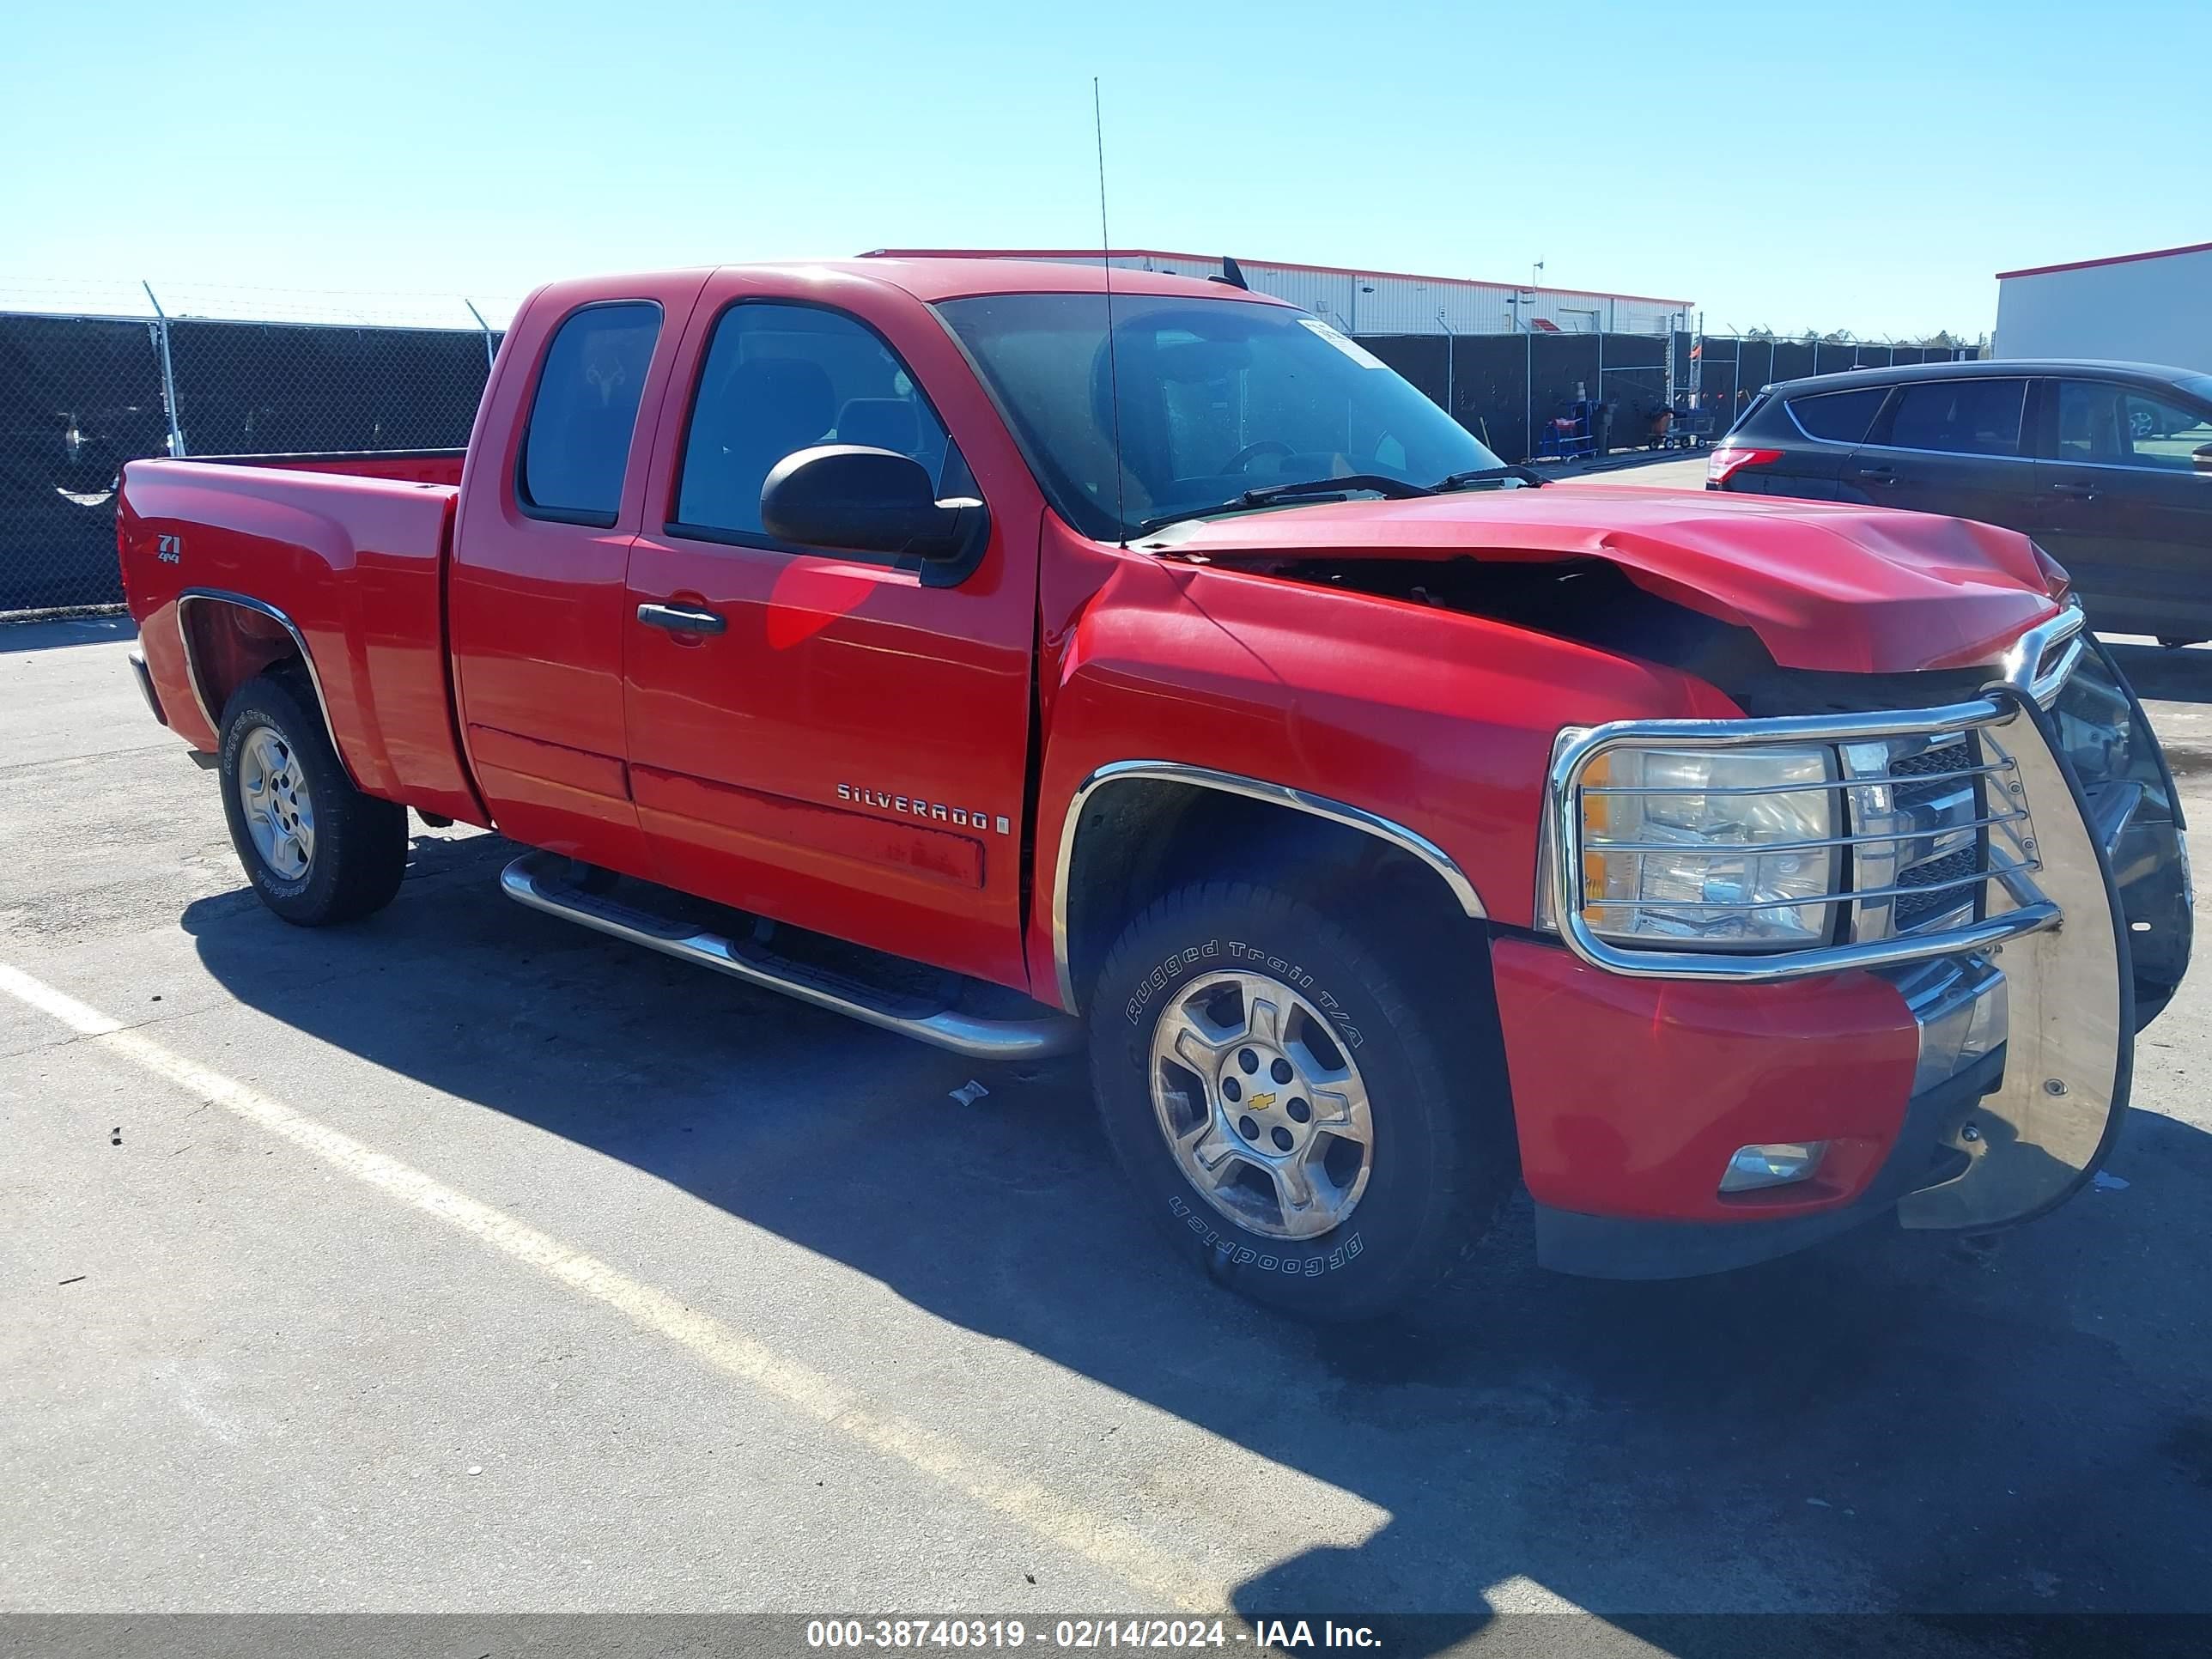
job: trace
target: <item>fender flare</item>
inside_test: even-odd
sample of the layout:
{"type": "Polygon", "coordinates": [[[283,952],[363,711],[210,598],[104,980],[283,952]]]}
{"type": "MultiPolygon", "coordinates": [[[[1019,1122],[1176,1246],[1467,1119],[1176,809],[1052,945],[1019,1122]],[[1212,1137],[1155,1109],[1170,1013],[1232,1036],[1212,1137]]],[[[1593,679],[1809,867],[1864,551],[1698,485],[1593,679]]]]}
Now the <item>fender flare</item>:
{"type": "Polygon", "coordinates": [[[1481,920],[1488,915],[1473,884],[1458,864],[1437,844],[1412,829],[1362,808],[1290,786],[1193,764],[1154,759],[1133,759],[1111,763],[1091,771],[1073,793],[1064,816],[1055,870],[1051,924],[1055,975],[1062,1006],[1069,1013],[1079,1013],[1073,978],[1068,921],[1069,878],[1084,810],[1093,796],[1115,785],[1137,781],[1170,782],[1231,794],[1324,819],[1382,840],[1425,864],[1445,883],[1467,917],[1481,920]]]}
{"type": "Polygon", "coordinates": [[[300,628],[283,611],[266,602],[234,591],[189,586],[177,595],[175,611],[180,646],[194,701],[210,730],[221,739],[220,710],[210,708],[199,665],[194,656],[187,609],[195,603],[208,602],[234,605],[277,623],[291,638],[304,665],[331,748],[349,781],[358,789],[362,786],[349,763],[331,720],[329,703],[313,656],[300,628]]]}

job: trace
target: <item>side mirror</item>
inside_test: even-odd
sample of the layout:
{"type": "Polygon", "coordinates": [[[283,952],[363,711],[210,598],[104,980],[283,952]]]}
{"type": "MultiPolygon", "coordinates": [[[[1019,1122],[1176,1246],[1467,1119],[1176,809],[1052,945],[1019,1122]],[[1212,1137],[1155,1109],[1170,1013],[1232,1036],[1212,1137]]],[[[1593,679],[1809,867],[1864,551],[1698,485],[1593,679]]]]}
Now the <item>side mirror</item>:
{"type": "Polygon", "coordinates": [[[2194,469],[2199,472],[2212,472],[2212,442],[2199,447],[2192,451],[2192,462],[2194,469]]]}
{"type": "Polygon", "coordinates": [[[954,562],[967,556],[986,522],[984,504],[970,497],[939,501],[927,471],[913,459],[880,447],[830,444],[800,449],[780,460],[764,479],[761,500],[762,525],[771,537],[801,546],[916,556],[931,562],[954,562]]]}

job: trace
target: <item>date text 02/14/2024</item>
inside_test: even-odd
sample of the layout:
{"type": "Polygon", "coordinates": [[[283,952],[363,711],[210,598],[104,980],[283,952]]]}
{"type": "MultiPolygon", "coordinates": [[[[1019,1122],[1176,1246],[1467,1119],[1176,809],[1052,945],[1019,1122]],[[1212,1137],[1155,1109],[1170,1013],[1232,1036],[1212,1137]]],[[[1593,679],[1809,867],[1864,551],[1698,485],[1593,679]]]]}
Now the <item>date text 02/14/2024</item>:
{"type": "MultiPolygon", "coordinates": [[[[1034,1632],[1038,1644],[1066,1650],[1100,1651],[1222,1648],[1232,1641],[1266,1650],[1287,1651],[1319,1649],[1375,1649],[1381,1640],[1372,1627],[1322,1620],[1264,1620],[1249,1629],[1231,1629],[1224,1620],[1129,1618],[1062,1619],[1034,1632]]],[[[818,1649],[1019,1649],[1028,1644],[1033,1633],[1024,1620],[998,1619],[846,1619],[811,1620],[806,1628],[807,1646],[818,1649]]]]}

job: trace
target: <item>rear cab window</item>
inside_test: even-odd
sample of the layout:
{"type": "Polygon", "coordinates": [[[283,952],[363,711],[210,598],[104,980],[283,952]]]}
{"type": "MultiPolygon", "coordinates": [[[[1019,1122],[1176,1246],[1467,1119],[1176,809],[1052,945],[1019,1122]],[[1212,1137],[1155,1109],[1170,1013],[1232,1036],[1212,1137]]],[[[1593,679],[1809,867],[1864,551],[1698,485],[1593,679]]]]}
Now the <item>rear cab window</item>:
{"type": "Polygon", "coordinates": [[[514,480],[516,504],[528,517],[606,528],[617,523],[641,394],[663,319],[659,305],[648,300],[586,305],[562,320],[547,347],[531,406],[514,480]]]}
{"type": "Polygon", "coordinates": [[[2021,438],[2027,383],[2024,378],[1976,378],[1905,383],[1900,389],[1880,442],[1891,447],[1967,455],[2016,457],[2022,454],[2021,438]]]}
{"type": "Polygon", "coordinates": [[[1855,390],[1802,395],[1790,399],[1786,404],[1790,414],[1803,434],[1816,441],[1856,445],[1864,440],[1891,389],[1884,386],[1855,390]]]}

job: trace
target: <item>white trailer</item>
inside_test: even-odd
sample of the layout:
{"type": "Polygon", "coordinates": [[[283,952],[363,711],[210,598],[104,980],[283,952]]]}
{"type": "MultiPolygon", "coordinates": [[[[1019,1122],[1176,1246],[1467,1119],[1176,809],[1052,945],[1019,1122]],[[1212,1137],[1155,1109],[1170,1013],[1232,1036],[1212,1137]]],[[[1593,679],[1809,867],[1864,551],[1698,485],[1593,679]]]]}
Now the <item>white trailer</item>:
{"type": "Polygon", "coordinates": [[[2212,241],[2188,246],[1998,273],[1999,299],[1993,356],[2003,358],[2081,358],[2151,363],[2212,374],[2212,241]]]}
{"type": "MultiPolygon", "coordinates": [[[[1239,257],[1237,263],[1250,289],[1290,301],[1329,321],[1347,334],[1455,335],[1530,332],[1622,332],[1656,335],[1690,329],[1695,304],[1688,300],[1370,270],[1239,257]]],[[[1222,256],[1140,248],[1116,248],[1103,256],[1115,266],[1207,278],[1226,273],[1222,256]]],[[[876,249],[870,257],[1002,258],[1097,264],[1103,258],[1098,249],[876,249]]]]}

